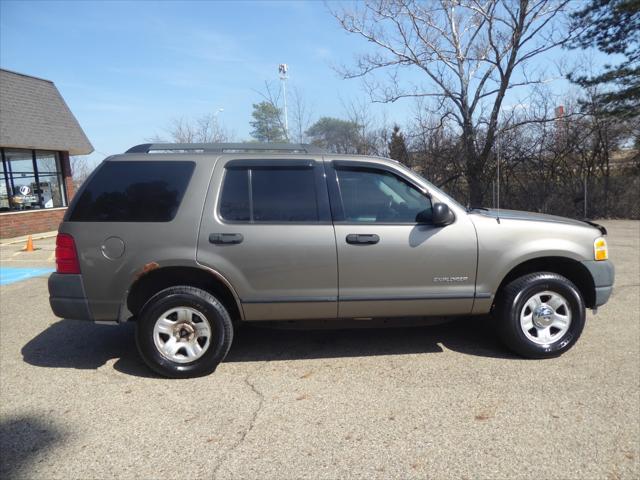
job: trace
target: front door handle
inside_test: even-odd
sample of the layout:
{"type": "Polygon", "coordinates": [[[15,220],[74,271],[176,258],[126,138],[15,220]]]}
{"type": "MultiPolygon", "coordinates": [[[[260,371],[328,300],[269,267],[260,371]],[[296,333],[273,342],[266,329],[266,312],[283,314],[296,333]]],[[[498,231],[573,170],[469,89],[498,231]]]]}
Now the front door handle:
{"type": "Polygon", "coordinates": [[[220,244],[224,245],[237,244],[241,243],[243,240],[243,235],[239,233],[211,233],[209,236],[209,242],[213,244],[220,244]]]}
{"type": "Polygon", "coordinates": [[[350,244],[377,244],[380,239],[378,235],[374,234],[349,234],[346,238],[346,242],[350,244]]]}

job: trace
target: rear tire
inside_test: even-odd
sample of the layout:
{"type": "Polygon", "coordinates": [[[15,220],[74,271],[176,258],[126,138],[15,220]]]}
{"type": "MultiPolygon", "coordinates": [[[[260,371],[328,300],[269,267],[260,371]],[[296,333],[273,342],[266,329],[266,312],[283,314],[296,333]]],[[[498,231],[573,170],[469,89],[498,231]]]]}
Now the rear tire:
{"type": "Polygon", "coordinates": [[[207,375],[213,372],[229,351],[233,338],[233,325],[230,315],[222,303],[209,293],[203,290],[188,286],[174,286],[158,292],[144,305],[136,323],[136,341],[139,353],[146,364],[154,371],[163,376],[173,378],[189,378],[207,375]]]}
{"type": "Polygon", "coordinates": [[[499,335],[508,348],[525,358],[540,359],[557,357],[572,347],[580,336],[584,327],[586,318],[584,301],[579,291],[571,281],[560,275],[549,272],[539,272],[520,277],[507,284],[499,294],[495,311],[499,335]]]}

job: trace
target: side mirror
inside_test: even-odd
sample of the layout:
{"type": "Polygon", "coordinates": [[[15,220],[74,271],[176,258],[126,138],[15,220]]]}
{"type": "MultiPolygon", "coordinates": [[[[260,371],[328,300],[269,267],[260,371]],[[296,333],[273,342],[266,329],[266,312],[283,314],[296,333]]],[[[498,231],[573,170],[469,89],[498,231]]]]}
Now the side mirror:
{"type": "Polygon", "coordinates": [[[416,215],[416,222],[419,224],[432,224],[432,213],[433,213],[431,208],[423,210],[416,215]]]}
{"type": "Polygon", "coordinates": [[[454,216],[453,212],[449,209],[448,205],[443,203],[434,203],[432,209],[431,224],[442,227],[451,224],[454,220],[454,216]]]}

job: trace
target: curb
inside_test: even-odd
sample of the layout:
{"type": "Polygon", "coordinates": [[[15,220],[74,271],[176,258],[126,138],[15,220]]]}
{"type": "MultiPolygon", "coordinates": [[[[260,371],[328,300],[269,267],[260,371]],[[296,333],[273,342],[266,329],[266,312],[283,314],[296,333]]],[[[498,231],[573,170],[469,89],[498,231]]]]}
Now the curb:
{"type": "MultiPolygon", "coordinates": [[[[0,241],[0,246],[5,246],[19,243],[26,242],[28,238],[28,234],[24,236],[4,239],[0,241]]],[[[54,231],[44,232],[40,233],[31,235],[33,240],[38,240],[50,238],[55,237],[59,231],[54,231]]]]}

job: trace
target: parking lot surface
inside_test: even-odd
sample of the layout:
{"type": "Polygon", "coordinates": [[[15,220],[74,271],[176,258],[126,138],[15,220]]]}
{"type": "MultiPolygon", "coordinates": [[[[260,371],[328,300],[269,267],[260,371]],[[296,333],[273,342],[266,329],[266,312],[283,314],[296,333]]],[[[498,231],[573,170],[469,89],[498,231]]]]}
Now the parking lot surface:
{"type": "MultiPolygon", "coordinates": [[[[165,380],[152,375],[136,355],[132,325],[110,326],[56,319],[49,309],[45,275],[0,286],[0,394],[1,478],[72,479],[135,478],[230,478],[271,479],[294,478],[640,478],[640,221],[602,221],[609,230],[610,254],[618,273],[612,299],[595,316],[590,311],[584,333],[575,347],[560,358],[541,361],[519,359],[502,349],[487,320],[471,318],[433,327],[308,331],[246,327],[238,335],[226,360],[212,376],[190,380],[165,380]]],[[[36,253],[19,252],[21,245],[0,247],[1,268],[52,268],[53,239],[38,241],[36,253]]]]}

